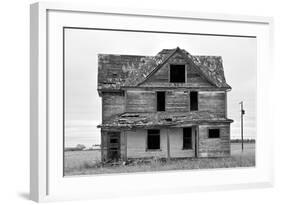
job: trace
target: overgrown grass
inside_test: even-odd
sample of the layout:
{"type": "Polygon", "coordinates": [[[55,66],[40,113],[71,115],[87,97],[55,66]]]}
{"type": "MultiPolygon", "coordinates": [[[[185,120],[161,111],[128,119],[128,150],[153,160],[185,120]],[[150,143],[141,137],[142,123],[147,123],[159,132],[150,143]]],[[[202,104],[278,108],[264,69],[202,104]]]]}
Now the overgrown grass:
{"type": "Polygon", "coordinates": [[[219,168],[242,167],[250,167],[255,166],[255,144],[245,144],[245,149],[243,153],[242,153],[240,148],[240,144],[234,143],[231,150],[232,153],[230,157],[216,158],[204,158],[172,159],[168,162],[164,159],[156,158],[144,160],[135,160],[127,164],[123,163],[115,164],[107,164],[103,165],[100,161],[100,152],[96,150],[92,151],[66,152],[65,165],[65,175],[69,176],[74,175],[87,175],[96,174],[119,173],[146,172],[151,171],[181,170],[194,169],[206,169],[219,168]]]}

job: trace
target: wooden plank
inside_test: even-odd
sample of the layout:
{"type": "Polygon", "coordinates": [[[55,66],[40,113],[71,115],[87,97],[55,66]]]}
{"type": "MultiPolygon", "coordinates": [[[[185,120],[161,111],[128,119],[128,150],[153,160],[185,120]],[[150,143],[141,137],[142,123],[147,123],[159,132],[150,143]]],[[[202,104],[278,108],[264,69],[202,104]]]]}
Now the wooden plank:
{"type": "Polygon", "coordinates": [[[225,117],[227,118],[228,113],[227,112],[227,92],[225,92],[225,117]]]}
{"type": "Polygon", "coordinates": [[[165,129],[167,130],[167,158],[169,162],[170,160],[170,141],[169,132],[169,128],[165,129]]]}
{"type": "Polygon", "coordinates": [[[127,160],[127,133],[128,132],[124,131],[124,146],[125,144],[124,149],[124,159],[127,160]]]}
{"type": "Polygon", "coordinates": [[[226,104],[225,103],[225,92],[199,92],[198,95],[199,110],[202,111],[210,111],[218,114],[222,117],[225,117],[226,104]]]}
{"type": "Polygon", "coordinates": [[[110,119],[111,119],[112,116],[125,112],[125,96],[121,93],[104,93],[102,97],[102,121],[104,122],[110,119]]]}
{"type": "Polygon", "coordinates": [[[156,109],[156,101],[155,92],[153,91],[127,91],[127,107],[126,111],[129,112],[154,112],[156,109]]]}

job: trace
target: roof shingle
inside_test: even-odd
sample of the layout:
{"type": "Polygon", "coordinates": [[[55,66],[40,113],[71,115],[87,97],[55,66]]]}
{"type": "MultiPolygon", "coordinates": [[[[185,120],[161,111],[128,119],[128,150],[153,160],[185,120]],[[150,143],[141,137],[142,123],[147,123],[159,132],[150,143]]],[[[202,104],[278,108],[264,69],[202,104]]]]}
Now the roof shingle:
{"type": "Polygon", "coordinates": [[[152,71],[161,67],[162,63],[175,53],[179,52],[183,54],[185,58],[189,59],[199,70],[206,78],[216,86],[220,88],[224,88],[229,89],[231,88],[226,82],[224,74],[222,59],[220,56],[193,56],[183,49],[177,48],[175,49],[164,49],[155,56],[145,56],[123,55],[99,54],[98,57],[99,66],[98,67],[98,90],[109,89],[119,89],[123,87],[133,87],[137,86],[147,78],[152,71]]]}

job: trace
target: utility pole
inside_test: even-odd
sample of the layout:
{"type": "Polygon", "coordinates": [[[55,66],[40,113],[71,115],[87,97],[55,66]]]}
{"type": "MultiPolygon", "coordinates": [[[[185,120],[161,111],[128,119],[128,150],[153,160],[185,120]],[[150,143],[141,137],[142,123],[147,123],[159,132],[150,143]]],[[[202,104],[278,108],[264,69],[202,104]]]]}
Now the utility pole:
{"type": "Polygon", "coordinates": [[[245,114],[245,110],[243,108],[243,102],[242,100],[239,104],[241,105],[241,136],[242,144],[241,142],[242,149],[242,153],[244,149],[243,132],[243,115],[245,114]]]}

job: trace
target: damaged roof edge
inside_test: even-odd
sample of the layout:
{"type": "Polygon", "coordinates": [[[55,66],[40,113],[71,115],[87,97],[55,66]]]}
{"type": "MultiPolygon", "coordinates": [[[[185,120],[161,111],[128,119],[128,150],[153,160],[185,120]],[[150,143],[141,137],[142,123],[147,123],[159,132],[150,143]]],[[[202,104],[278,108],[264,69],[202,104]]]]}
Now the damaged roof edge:
{"type": "Polygon", "coordinates": [[[99,90],[110,88],[115,89],[119,89],[122,87],[132,87],[136,86],[140,84],[151,76],[164,62],[171,57],[174,53],[179,52],[183,55],[197,67],[199,67],[200,72],[210,81],[217,87],[231,89],[231,87],[227,84],[225,80],[224,71],[222,63],[222,58],[219,56],[193,56],[183,49],[178,48],[174,49],[164,49],[155,56],[127,55],[103,54],[98,54],[98,82],[99,90]]]}

